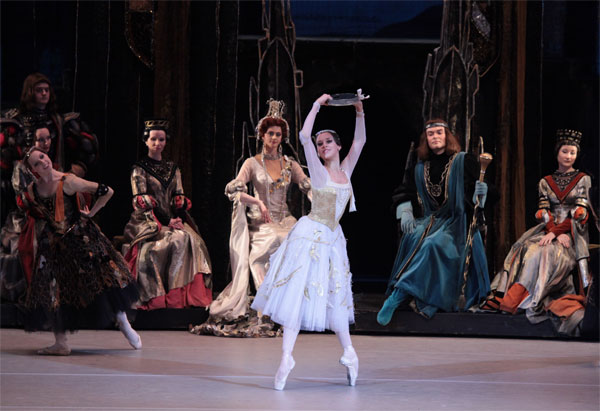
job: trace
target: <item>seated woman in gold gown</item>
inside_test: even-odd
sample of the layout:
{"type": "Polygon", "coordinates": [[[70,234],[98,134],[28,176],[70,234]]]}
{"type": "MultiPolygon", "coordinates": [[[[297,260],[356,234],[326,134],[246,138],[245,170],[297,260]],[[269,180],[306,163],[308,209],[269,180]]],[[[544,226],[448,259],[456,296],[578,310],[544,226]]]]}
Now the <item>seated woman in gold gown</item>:
{"type": "Polygon", "coordinates": [[[529,321],[535,324],[548,319],[553,321],[559,333],[574,335],[579,333],[578,327],[583,317],[585,300],[582,283],[577,294],[572,272],[578,270],[580,279],[584,284],[587,280],[588,238],[587,223],[590,210],[589,195],[591,180],[589,176],[572,167],[580,152],[581,133],[573,130],[558,130],[556,148],[558,168],[554,173],[541,179],[539,183],[539,204],[536,218],[540,223],[524,233],[512,247],[505,260],[503,270],[497,274],[491,285],[492,293],[482,308],[489,310],[499,310],[515,314],[519,309],[524,310],[529,321]]]}
{"type": "Polygon", "coordinates": [[[129,221],[124,230],[125,243],[123,253],[132,273],[136,279],[140,295],[138,308],[145,309],[170,308],[181,308],[195,306],[206,307],[212,302],[211,277],[211,265],[208,252],[194,221],[188,212],[191,207],[191,201],[184,196],[180,171],[176,164],[161,157],[167,140],[168,121],[159,119],[145,121],[144,142],[148,148],[148,156],[136,162],[132,169],[131,178],[134,210],[129,221]]]}
{"type": "Polygon", "coordinates": [[[266,273],[269,258],[277,249],[296,222],[296,218],[290,213],[287,202],[287,197],[292,183],[296,183],[303,192],[307,193],[310,188],[310,181],[298,163],[282,153],[281,141],[289,137],[289,127],[287,122],[282,116],[284,107],[283,102],[270,100],[268,114],[258,122],[257,135],[263,144],[262,151],[258,154],[245,160],[236,178],[226,185],[225,194],[233,203],[232,221],[230,240],[230,256],[232,280],[210,306],[210,317],[207,322],[195,328],[192,332],[213,334],[223,336],[242,336],[275,335],[272,331],[273,323],[263,322],[249,309],[251,288],[250,281],[251,277],[256,290],[261,285],[266,273]],[[251,182],[255,195],[249,195],[247,186],[251,182]]]}

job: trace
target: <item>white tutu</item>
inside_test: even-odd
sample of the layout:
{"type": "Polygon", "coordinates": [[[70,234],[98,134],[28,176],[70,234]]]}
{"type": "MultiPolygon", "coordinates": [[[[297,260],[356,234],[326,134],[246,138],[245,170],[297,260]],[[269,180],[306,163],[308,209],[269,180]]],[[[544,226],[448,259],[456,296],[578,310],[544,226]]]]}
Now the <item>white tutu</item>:
{"type": "Polygon", "coordinates": [[[301,218],[290,232],[287,238],[270,258],[269,269],[263,282],[259,289],[252,305],[253,309],[271,317],[273,321],[291,329],[298,329],[314,331],[321,331],[328,329],[335,331],[346,328],[348,323],[354,323],[354,312],[351,285],[352,276],[349,267],[349,262],[346,250],[346,241],[340,225],[333,231],[328,227],[306,216],[301,218]]]}

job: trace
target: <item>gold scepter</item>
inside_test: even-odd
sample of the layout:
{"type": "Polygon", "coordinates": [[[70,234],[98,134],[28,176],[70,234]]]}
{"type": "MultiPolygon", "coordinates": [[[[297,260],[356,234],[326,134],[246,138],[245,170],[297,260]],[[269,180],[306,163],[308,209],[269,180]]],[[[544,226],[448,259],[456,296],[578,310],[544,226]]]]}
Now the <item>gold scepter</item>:
{"type": "MultiPolygon", "coordinates": [[[[474,208],[472,220],[468,232],[465,249],[466,256],[465,260],[462,285],[460,295],[457,303],[459,310],[463,310],[466,304],[465,293],[467,283],[467,279],[470,263],[473,238],[477,220],[477,210],[480,206],[479,198],[477,198],[474,208]]],[[[485,152],[480,154],[479,158],[480,166],[480,173],[478,181],[483,182],[484,180],[486,170],[494,157],[490,154],[485,152]]]]}

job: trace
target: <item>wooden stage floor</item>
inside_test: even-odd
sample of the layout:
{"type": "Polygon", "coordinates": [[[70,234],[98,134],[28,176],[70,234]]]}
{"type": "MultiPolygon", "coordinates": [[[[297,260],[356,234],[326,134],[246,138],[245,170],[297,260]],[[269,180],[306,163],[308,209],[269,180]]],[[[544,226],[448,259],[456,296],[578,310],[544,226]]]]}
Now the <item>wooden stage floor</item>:
{"type": "Polygon", "coordinates": [[[281,338],[251,339],[233,339],[195,335],[185,331],[141,331],[144,347],[139,351],[132,350],[120,332],[109,330],[82,330],[68,338],[74,353],[68,357],[47,357],[35,355],[35,350],[52,342],[51,333],[25,334],[22,329],[0,329],[0,409],[5,410],[176,410],[206,409],[311,410],[430,410],[449,409],[472,410],[598,410],[600,405],[599,344],[592,342],[520,339],[353,335],[353,342],[360,359],[359,378],[355,387],[347,387],[344,368],[337,363],[341,352],[336,336],[331,334],[300,334],[294,353],[296,365],[283,392],[272,390],[273,376],[279,362],[281,338]]]}

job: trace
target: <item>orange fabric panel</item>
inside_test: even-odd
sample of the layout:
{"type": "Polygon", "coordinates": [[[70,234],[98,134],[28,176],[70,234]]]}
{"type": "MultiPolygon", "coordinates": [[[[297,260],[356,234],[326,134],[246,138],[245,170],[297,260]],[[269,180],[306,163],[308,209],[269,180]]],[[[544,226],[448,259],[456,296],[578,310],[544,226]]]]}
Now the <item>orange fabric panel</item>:
{"type": "Polygon", "coordinates": [[[529,294],[525,287],[518,283],[514,283],[505,294],[500,303],[500,309],[503,311],[509,312],[513,314],[517,311],[519,305],[529,294]]]}
{"type": "Polygon", "coordinates": [[[551,302],[546,308],[547,311],[550,311],[556,315],[565,318],[571,316],[574,312],[579,310],[584,309],[585,297],[580,295],[567,294],[558,299],[551,302]]]}

